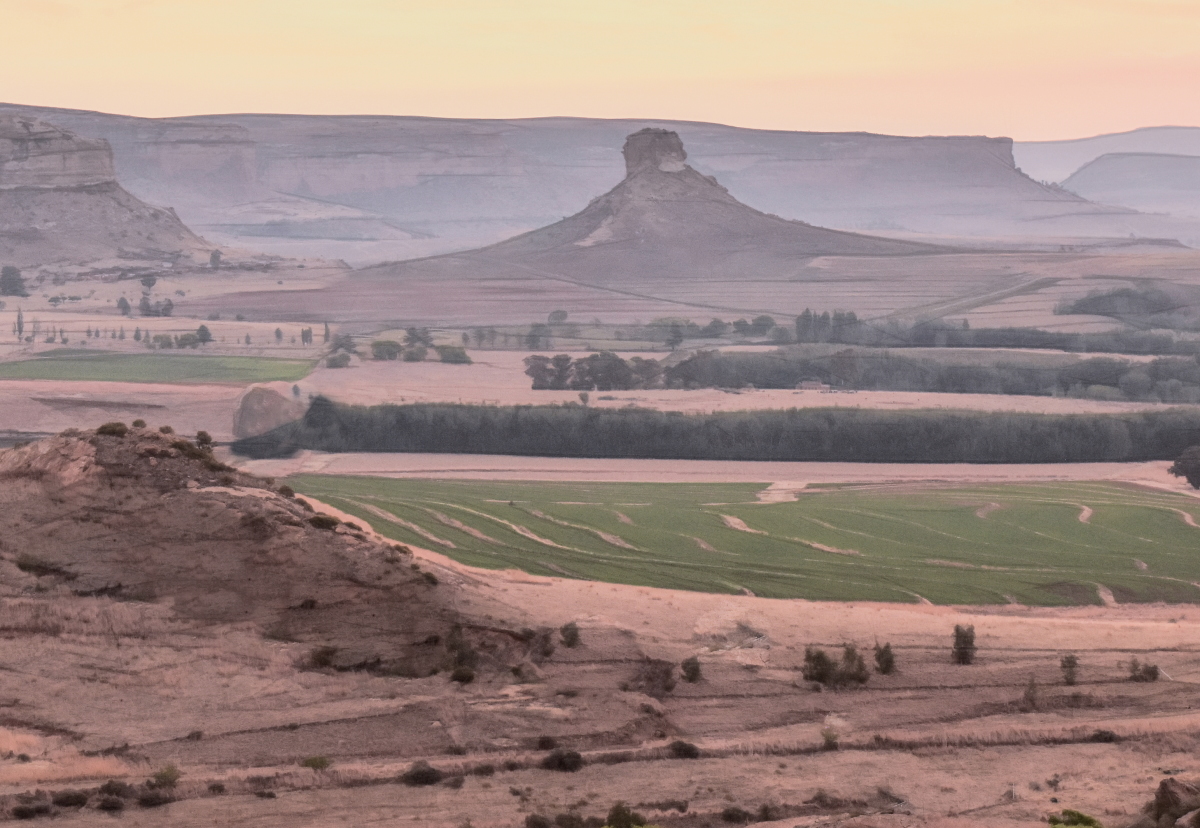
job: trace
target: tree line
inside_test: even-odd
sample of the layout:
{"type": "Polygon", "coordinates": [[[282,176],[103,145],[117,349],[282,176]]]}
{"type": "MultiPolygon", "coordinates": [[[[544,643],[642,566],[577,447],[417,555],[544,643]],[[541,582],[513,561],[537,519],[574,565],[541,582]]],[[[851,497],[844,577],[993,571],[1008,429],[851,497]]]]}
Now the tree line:
{"type": "Polygon", "coordinates": [[[433,452],[575,457],[927,463],[1037,463],[1172,460],[1189,446],[1200,443],[1200,411],[1182,408],[1110,415],[1051,415],[1004,412],[926,411],[894,411],[863,409],[801,409],[685,414],[642,409],[599,409],[573,404],[557,406],[494,406],[439,404],[348,406],[317,396],[302,419],[232,445],[236,453],[256,458],[288,456],[301,449],[335,452],[433,452]]]}
{"type": "Polygon", "coordinates": [[[1200,403],[1200,358],[1159,358],[1146,363],[1100,357],[1052,367],[1006,362],[989,365],[952,364],[936,358],[911,358],[885,350],[848,349],[831,355],[814,357],[783,349],[769,353],[702,351],[674,365],[663,366],[657,360],[634,357],[628,361],[609,351],[574,359],[565,353],[551,357],[533,355],[524,360],[534,390],[625,390],[655,388],[792,388],[809,379],[845,389],[1082,397],[1099,399],[1200,403]]]}

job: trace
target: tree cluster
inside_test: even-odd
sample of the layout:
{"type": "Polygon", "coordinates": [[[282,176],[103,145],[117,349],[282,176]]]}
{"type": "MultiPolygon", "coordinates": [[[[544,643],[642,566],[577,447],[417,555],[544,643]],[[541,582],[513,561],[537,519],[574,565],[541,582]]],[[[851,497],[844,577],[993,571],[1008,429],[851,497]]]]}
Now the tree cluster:
{"type": "Polygon", "coordinates": [[[465,453],[581,457],[930,463],[1037,463],[1169,460],[1200,441],[1200,411],[1183,408],[1115,414],[1046,415],[1007,412],[905,411],[842,408],[773,410],[687,414],[640,409],[591,408],[578,405],[509,407],[431,403],[406,405],[345,406],[318,396],[301,420],[235,444],[237,452],[256,457],[288,456],[298,450],[465,453]]]}

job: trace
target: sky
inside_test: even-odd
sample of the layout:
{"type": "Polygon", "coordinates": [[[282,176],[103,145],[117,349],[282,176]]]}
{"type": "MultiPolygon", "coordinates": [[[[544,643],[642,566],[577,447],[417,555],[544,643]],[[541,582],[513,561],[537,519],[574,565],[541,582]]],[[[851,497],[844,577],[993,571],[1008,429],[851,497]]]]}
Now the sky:
{"type": "Polygon", "coordinates": [[[1200,0],[487,0],[0,0],[0,101],[153,117],[238,112],[408,115],[487,118],[558,116],[655,118],[706,121],[768,129],[877,132],[906,135],[982,134],[1034,141],[1071,138],[1157,125],[1200,125],[1200,0]]]}

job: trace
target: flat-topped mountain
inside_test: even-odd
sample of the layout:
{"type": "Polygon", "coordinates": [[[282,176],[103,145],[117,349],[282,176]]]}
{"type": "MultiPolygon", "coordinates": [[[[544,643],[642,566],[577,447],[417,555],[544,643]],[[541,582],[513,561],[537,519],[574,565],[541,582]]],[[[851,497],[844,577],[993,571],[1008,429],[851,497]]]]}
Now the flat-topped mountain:
{"type": "Polygon", "coordinates": [[[566,118],[491,120],[376,116],[226,115],[147,119],[69,110],[0,105],[2,110],[47,120],[89,137],[104,138],[113,146],[118,181],[142,200],[175,208],[188,226],[223,244],[281,254],[340,257],[357,264],[432,255],[494,243],[580,212],[592,198],[619,183],[625,172],[619,149],[625,136],[646,127],[675,130],[688,147],[688,163],[700,173],[717,177],[735,198],[769,213],[830,228],[869,233],[1046,239],[1075,236],[1200,238],[1200,228],[1099,205],[1032,179],[1017,168],[1010,139],[978,136],[904,136],[759,130],[692,122],[566,118]]]}
{"type": "Polygon", "coordinates": [[[29,117],[0,114],[0,263],[23,266],[77,266],[118,259],[177,260],[184,257],[206,257],[211,246],[190,231],[172,211],[147,205],[122,188],[116,181],[112,154],[106,141],[80,137],[61,128],[29,117]]]}

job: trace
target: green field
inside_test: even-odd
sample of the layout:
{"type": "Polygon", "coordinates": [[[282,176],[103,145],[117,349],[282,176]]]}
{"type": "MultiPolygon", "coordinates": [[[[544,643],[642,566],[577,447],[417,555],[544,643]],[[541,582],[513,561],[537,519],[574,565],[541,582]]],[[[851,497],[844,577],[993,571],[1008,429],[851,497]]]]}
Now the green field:
{"type": "Polygon", "coordinates": [[[1200,523],[1200,500],[1107,482],[957,487],[824,487],[799,494],[796,502],[765,504],[755,498],[766,484],[647,484],[439,481],[300,475],[288,480],[293,487],[363,519],[389,538],[434,550],[470,565],[641,585],[730,593],[748,590],[759,596],[828,600],[929,601],[939,604],[997,604],[1061,605],[1101,603],[1098,584],[1110,590],[1118,602],[1200,602],[1200,529],[1186,523],[1185,514],[1200,523]],[[739,520],[753,532],[731,527],[739,520]]]}
{"type": "Polygon", "coordinates": [[[274,381],[298,381],[313,369],[310,361],[253,357],[155,353],[131,354],[75,349],[61,349],[47,352],[33,359],[0,363],[0,379],[18,379],[163,383],[216,383],[245,384],[274,381]]]}

